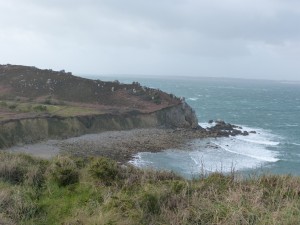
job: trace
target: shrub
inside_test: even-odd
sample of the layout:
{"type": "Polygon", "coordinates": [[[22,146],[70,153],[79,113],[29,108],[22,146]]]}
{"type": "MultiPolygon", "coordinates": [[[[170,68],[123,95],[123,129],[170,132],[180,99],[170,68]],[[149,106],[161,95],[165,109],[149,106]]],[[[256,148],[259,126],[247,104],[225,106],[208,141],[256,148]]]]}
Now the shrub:
{"type": "Polygon", "coordinates": [[[16,104],[13,104],[8,106],[9,108],[9,109],[13,110],[17,108],[17,105],[16,104]]]}
{"type": "Polygon", "coordinates": [[[66,186],[72,184],[78,183],[79,179],[79,171],[77,167],[75,162],[70,158],[66,156],[58,156],[53,162],[51,166],[50,167],[49,172],[52,179],[60,186],[66,186]]]}
{"type": "Polygon", "coordinates": [[[4,101],[0,101],[0,106],[5,107],[7,107],[8,106],[6,102],[4,101]]]}
{"type": "Polygon", "coordinates": [[[118,174],[118,170],[116,162],[107,158],[101,157],[93,160],[89,168],[89,172],[93,178],[98,179],[107,184],[109,184],[116,179],[118,174]]]}
{"type": "Polygon", "coordinates": [[[52,104],[51,99],[46,99],[44,102],[44,104],[51,105],[52,104]]]}
{"type": "MultiPolygon", "coordinates": [[[[10,191],[6,190],[4,190],[0,191],[0,215],[1,213],[5,215],[6,215],[10,218],[15,221],[27,220],[34,217],[38,211],[38,207],[36,201],[33,200],[30,196],[32,195],[31,190],[22,188],[18,188],[10,191]]],[[[0,224],[2,224],[1,221],[0,219],[0,224]]]]}
{"type": "Polygon", "coordinates": [[[160,95],[157,93],[155,93],[155,96],[154,94],[153,99],[154,103],[159,104],[161,104],[162,100],[160,95]]]}
{"type": "Polygon", "coordinates": [[[15,158],[11,158],[13,159],[9,161],[2,161],[0,165],[0,178],[2,178],[2,180],[9,182],[13,184],[17,184],[23,182],[25,173],[26,173],[26,169],[23,166],[21,161],[15,158]]]}
{"type": "Polygon", "coordinates": [[[24,179],[24,183],[30,186],[36,187],[40,187],[43,183],[45,179],[44,176],[44,169],[40,168],[42,167],[37,167],[31,166],[33,167],[30,167],[25,175],[24,179]]]}
{"type": "Polygon", "coordinates": [[[35,111],[46,111],[47,110],[47,106],[43,105],[38,105],[33,108],[35,111]]]}
{"type": "Polygon", "coordinates": [[[34,186],[39,185],[43,182],[44,178],[44,168],[42,162],[34,159],[30,156],[22,154],[14,154],[2,152],[0,155],[0,179],[9,182],[13,184],[20,184],[26,181],[26,184],[34,186]]]}
{"type": "Polygon", "coordinates": [[[160,212],[160,204],[159,199],[157,195],[152,193],[147,193],[147,192],[143,194],[140,200],[143,210],[147,215],[147,213],[154,214],[159,214],[160,212]]]}

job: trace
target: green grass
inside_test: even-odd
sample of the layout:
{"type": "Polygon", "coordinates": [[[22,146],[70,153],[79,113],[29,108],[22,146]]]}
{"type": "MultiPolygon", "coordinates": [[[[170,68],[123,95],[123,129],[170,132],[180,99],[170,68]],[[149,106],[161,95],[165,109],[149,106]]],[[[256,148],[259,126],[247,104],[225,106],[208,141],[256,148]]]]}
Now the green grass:
{"type": "Polygon", "coordinates": [[[225,175],[216,173],[193,180],[186,180],[172,173],[138,169],[130,166],[120,166],[108,159],[103,158],[89,159],[85,160],[66,156],[61,156],[49,161],[45,161],[21,154],[0,153],[1,166],[0,171],[0,221],[6,221],[6,224],[116,224],[124,225],[145,224],[241,224],[300,224],[300,178],[294,176],[264,175],[240,180],[236,174],[225,175]],[[58,173],[65,174],[66,169],[71,172],[78,173],[79,179],[69,180],[62,185],[57,177],[58,173]],[[17,172],[16,168],[20,169],[21,173],[17,172]],[[10,177],[5,173],[11,173],[10,177]],[[18,179],[16,183],[15,175],[18,179]]]}
{"type": "MultiPolygon", "coordinates": [[[[99,111],[95,109],[77,106],[68,105],[64,104],[60,105],[56,104],[57,105],[46,104],[31,102],[8,101],[7,101],[0,101],[0,109],[7,111],[8,113],[21,114],[31,113],[38,114],[43,114],[47,113],[48,114],[61,116],[66,117],[71,116],[84,115],[97,114],[101,113],[99,111]]],[[[1,119],[9,119],[9,115],[5,116],[1,116],[1,119]]]]}

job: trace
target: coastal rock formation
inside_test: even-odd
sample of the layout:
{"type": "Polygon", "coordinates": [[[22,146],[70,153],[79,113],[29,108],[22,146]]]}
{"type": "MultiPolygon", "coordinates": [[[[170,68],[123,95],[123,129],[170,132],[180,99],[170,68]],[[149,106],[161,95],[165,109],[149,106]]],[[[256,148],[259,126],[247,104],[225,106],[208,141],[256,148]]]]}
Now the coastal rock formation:
{"type": "MultiPolygon", "coordinates": [[[[242,127],[237,126],[229,123],[227,123],[221,120],[217,120],[216,122],[215,120],[215,125],[211,127],[207,128],[207,131],[211,133],[216,134],[216,136],[232,136],[241,135],[245,136],[249,135],[249,133],[248,131],[242,131],[242,127]]],[[[209,123],[212,124],[214,120],[210,120],[209,123]]],[[[251,131],[250,133],[255,133],[255,131],[251,131]]]]}
{"type": "Polygon", "coordinates": [[[7,65],[0,65],[0,137],[0,148],[9,147],[21,143],[32,143],[51,138],[64,138],[105,131],[122,130],[141,128],[163,127],[168,128],[198,128],[198,121],[194,111],[185,101],[170,94],[152,88],[142,87],[137,81],[130,84],[122,84],[118,81],[106,82],[78,77],[64,71],[41,70],[34,67],[7,65]]]}
{"type": "Polygon", "coordinates": [[[183,101],[183,102],[176,107],[171,107],[161,111],[157,113],[162,115],[159,116],[159,117],[161,121],[166,127],[173,128],[195,128],[199,127],[197,118],[195,112],[187,103],[183,101]]]}

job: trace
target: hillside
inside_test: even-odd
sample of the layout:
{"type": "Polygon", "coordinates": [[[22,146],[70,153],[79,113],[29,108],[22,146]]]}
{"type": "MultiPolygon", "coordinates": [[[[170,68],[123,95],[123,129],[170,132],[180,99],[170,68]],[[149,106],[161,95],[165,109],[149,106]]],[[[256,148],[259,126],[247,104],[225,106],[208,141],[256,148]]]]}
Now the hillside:
{"type": "MultiPolygon", "coordinates": [[[[0,65],[0,99],[4,105],[3,101],[7,101],[9,110],[5,110],[5,106],[1,108],[1,112],[11,116],[22,113],[21,117],[27,117],[26,113],[34,113],[35,110],[28,110],[26,103],[36,104],[57,105],[56,109],[48,106],[49,110],[44,110],[40,107],[39,113],[43,111],[50,113],[57,111],[65,111],[68,107],[63,108],[57,106],[71,106],[85,109],[83,113],[100,113],[117,111],[120,112],[135,110],[142,112],[152,112],[167,107],[180,104],[180,100],[172,95],[163,92],[159,90],[143,87],[137,82],[130,84],[122,84],[117,81],[111,82],[106,82],[99,80],[92,80],[75,76],[68,72],[63,71],[43,70],[33,67],[14,65],[0,65]],[[16,106],[9,106],[15,101],[19,102],[19,108],[16,106]],[[17,110],[12,111],[15,107],[17,110]]],[[[74,115],[78,114],[73,108],[74,115]]]]}
{"type": "Polygon", "coordinates": [[[14,65],[0,65],[0,148],[6,148],[17,144],[32,143],[51,138],[60,139],[105,131],[120,130],[126,130],[138,128],[151,128],[155,127],[164,128],[198,128],[198,121],[194,111],[188,104],[171,94],[155,89],[144,87],[137,82],[130,84],[123,84],[117,81],[111,82],[106,82],[99,80],[94,80],[78,77],[64,71],[43,70],[33,67],[14,65]]]}

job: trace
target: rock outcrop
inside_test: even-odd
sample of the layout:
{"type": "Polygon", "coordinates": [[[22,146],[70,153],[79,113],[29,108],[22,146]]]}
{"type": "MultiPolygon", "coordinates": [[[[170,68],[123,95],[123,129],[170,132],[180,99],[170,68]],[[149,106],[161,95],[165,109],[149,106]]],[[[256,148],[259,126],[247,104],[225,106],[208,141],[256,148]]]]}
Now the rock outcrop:
{"type": "MultiPolygon", "coordinates": [[[[176,107],[171,107],[161,111],[163,117],[162,121],[165,125],[165,126],[173,128],[195,128],[199,127],[198,122],[198,120],[194,110],[185,102],[183,101],[181,104],[176,107]]],[[[160,112],[157,113],[160,114],[160,112]]]]}

